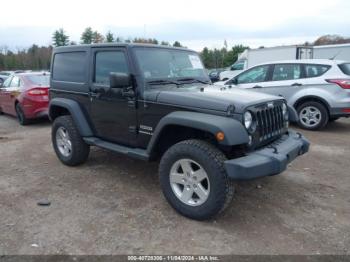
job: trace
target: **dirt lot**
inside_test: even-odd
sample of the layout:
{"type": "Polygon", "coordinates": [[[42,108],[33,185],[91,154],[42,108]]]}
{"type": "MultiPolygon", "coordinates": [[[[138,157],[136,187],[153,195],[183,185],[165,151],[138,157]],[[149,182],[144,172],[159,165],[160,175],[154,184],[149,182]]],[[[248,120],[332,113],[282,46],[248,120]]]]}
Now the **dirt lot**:
{"type": "Polygon", "coordinates": [[[25,127],[19,126],[13,117],[0,116],[0,255],[9,254],[182,254],[349,254],[350,240],[350,120],[340,120],[331,124],[322,132],[302,132],[313,142],[309,154],[296,160],[289,169],[281,175],[237,184],[235,198],[226,212],[215,220],[204,222],[191,221],[177,214],[167,203],[162,196],[157,177],[157,164],[146,163],[94,148],[87,163],[79,167],[70,168],[61,164],[52,150],[50,139],[50,123],[44,121],[25,127]],[[49,199],[52,205],[47,207],[38,206],[37,202],[42,199],[49,199]]]}

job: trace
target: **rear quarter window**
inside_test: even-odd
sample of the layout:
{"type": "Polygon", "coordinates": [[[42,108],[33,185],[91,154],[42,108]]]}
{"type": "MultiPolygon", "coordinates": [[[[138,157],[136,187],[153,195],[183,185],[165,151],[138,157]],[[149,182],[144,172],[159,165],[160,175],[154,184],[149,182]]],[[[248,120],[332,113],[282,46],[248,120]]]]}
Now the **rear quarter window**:
{"type": "Polygon", "coordinates": [[[307,64],[305,66],[305,70],[306,76],[307,78],[318,77],[322,75],[326,72],[328,71],[331,66],[327,65],[308,64],[307,64]]]}
{"type": "Polygon", "coordinates": [[[350,63],[344,63],[346,64],[342,64],[338,65],[339,67],[343,73],[350,76],[350,63]]]}
{"type": "Polygon", "coordinates": [[[82,83],[85,82],[86,73],[87,57],[86,52],[78,51],[80,52],[76,52],[56,53],[54,59],[52,77],[53,80],[82,83]]]}

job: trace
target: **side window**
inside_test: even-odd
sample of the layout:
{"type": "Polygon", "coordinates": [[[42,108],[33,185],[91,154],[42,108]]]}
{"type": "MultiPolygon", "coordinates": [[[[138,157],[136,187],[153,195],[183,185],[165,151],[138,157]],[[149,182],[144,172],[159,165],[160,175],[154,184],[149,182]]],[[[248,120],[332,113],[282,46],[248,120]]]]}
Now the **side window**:
{"type": "Polygon", "coordinates": [[[274,67],[273,75],[272,76],[272,81],[277,81],[290,80],[297,79],[301,78],[301,66],[298,64],[276,64],[274,67]]]}
{"type": "Polygon", "coordinates": [[[12,79],[14,77],[11,76],[7,78],[4,82],[2,87],[5,88],[9,87],[12,79]]]}
{"type": "Polygon", "coordinates": [[[96,53],[95,58],[95,67],[94,82],[98,84],[107,85],[109,85],[109,76],[111,72],[115,72],[128,73],[128,69],[127,62],[125,55],[125,53],[121,51],[100,51],[96,53]]]}
{"type": "Polygon", "coordinates": [[[20,85],[20,81],[19,77],[15,76],[12,78],[12,80],[9,87],[19,87],[20,85]]]}
{"type": "Polygon", "coordinates": [[[269,66],[267,65],[262,65],[264,66],[259,66],[251,69],[241,74],[237,77],[237,84],[254,83],[260,82],[264,82],[266,79],[269,66]]]}
{"type": "Polygon", "coordinates": [[[309,65],[305,65],[305,70],[307,79],[308,78],[317,77],[323,75],[330,67],[331,66],[325,65],[315,65],[317,64],[311,65],[311,64],[309,65]]]}
{"type": "Polygon", "coordinates": [[[81,83],[85,82],[86,72],[87,61],[86,52],[80,52],[59,53],[55,54],[54,59],[53,72],[52,76],[53,80],[81,83]]]}

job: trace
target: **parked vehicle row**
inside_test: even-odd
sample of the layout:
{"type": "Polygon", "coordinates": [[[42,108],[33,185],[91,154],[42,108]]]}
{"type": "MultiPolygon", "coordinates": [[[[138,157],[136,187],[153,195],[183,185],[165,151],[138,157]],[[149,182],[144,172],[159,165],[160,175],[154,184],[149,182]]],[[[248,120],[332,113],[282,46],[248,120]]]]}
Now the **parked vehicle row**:
{"type": "Polygon", "coordinates": [[[50,74],[46,72],[32,72],[28,73],[13,73],[7,78],[3,84],[0,84],[0,113],[5,113],[10,115],[17,116],[20,124],[24,125],[28,124],[31,119],[44,117],[48,115],[49,93],[50,74]]]}
{"type": "Polygon", "coordinates": [[[323,128],[329,121],[333,121],[341,117],[350,117],[350,63],[342,61],[314,59],[312,60],[301,60],[279,61],[257,65],[249,69],[226,81],[215,82],[215,85],[226,87],[230,90],[238,88],[285,97],[289,105],[297,110],[299,118],[298,124],[304,129],[315,130],[323,128]]]}
{"type": "Polygon", "coordinates": [[[188,49],[140,44],[114,44],[80,45],[54,48],[50,73],[44,72],[12,73],[0,87],[0,112],[16,115],[21,124],[27,124],[30,119],[48,115],[53,124],[51,135],[53,148],[59,160],[65,165],[74,166],[84,163],[88,157],[92,145],[146,161],[159,161],[159,176],[163,194],[171,206],[182,215],[199,220],[211,218],[225,209],[233,198],[234,190],[232,181],[252,179],[280,174],[286,169],[289,163],[309,150],[309,141],[299,133],[289,129],[289,122],[297,122],[304,128],[312,130],[322,128],[329,120],[350,115],[350,63],[326,60],[312,61],[308,60],[286,61],[262,64],[242,72],[228,81],[217,82],[213,85],[197,53],[188,49]]]}

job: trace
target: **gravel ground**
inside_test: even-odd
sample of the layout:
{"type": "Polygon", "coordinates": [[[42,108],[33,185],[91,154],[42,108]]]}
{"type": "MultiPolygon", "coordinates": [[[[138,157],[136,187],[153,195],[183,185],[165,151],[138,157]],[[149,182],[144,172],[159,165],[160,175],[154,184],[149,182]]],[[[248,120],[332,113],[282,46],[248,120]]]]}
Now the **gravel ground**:
{"type": "Polygon", "coordinates": [[[293,162],[289,169],[281,175],[237,184],[234,200],[226,212],[214,220],[203,222],[192,221],[177,214],[167,203],[163,197],[158,183],[157,164],[138,161],[93,147],[87,164],[74,168],[66,167],[55,157],[50,140],[50,122],[42,121],[26,127],[19,126],[14,118],[2,115],[0,119],[0,255],[13,254],[207,254],[350,254],[350,171],[350,120],[344,119],[332,123],[322,132],[303,132],[312,142],[310,152],[293,162]],[[38,206],[37,202],[43,199],[51,200],[51,206],[38,206]]]}

